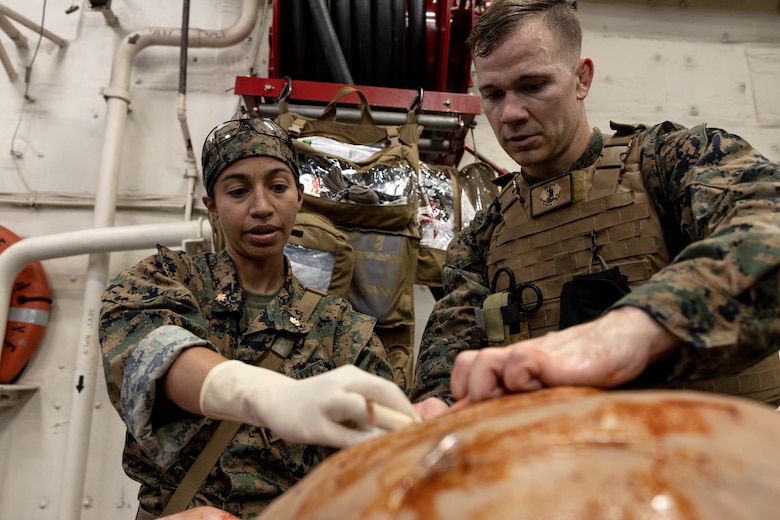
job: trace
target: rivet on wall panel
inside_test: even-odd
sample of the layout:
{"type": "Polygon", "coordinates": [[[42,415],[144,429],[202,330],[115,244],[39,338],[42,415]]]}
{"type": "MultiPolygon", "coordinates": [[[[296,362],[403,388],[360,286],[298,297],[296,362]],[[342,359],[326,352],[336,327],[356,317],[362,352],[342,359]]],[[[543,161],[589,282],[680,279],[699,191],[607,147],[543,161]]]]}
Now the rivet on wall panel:
{"type": "Polygon", "coordinates": [[[692,116],[697,116],[699,115],[699,111],[697,107],[695,106],[691,106],[689,110],[689,115],[692,116]]]}

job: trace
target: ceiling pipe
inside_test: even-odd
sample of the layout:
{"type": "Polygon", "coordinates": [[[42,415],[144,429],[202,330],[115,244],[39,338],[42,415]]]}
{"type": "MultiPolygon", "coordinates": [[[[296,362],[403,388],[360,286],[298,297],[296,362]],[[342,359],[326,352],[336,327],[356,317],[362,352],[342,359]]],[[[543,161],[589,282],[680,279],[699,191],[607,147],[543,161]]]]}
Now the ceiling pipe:
{"type": "MultiPolygon", "coordinates": [[[[62,493],[60,497],[59,516],[62,520],[79,520],[81,512],[85,481],[97,370],[100,363],[100,354],[97,340],[100,302],[108,280],[109,254],[104,252],[90,254],[85,286],[83,308],[75,362],[71,413],[65,455],[62,493]]],[[[181,29],[153,27],[131,32],[121,41],[113,60],[109,85],[101,90],[107,104],[106,125],[96,194],[93,227],[97,229],[114,226],[119,173],[128,107],[131,100],[130,79],[133,60],[139,52],[149,46],[176,46],[181,44],[181,29]]],[[[241,13],[237,22],[228,28],[218,30],[188,29],[188,47],[224,48],[240,42],[250,34],[255,24],[258,10],[257,0],[243,0],[241,13]]]]}

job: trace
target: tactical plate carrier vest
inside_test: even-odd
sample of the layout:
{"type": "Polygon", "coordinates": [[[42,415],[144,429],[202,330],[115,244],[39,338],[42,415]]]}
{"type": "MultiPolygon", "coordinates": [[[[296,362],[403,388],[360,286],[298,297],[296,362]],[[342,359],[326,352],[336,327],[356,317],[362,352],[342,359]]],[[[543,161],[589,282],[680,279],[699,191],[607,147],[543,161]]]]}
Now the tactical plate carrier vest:
{"type": "MultiPolygon", "coordinates": [[[[493,280],[499,268],[508,267],[514,274],[516,283],[533,282],[541,290],[543,301],[540,311],[525,314],[529,337],[536,337],[559,328],[561,287],[577,275],[586,274],[591,268],[600,269],[598,262],[593,263],[595,245],[599,255],[610,268],[617,267],[627,279],[629,287],[635,288],[671,262],[658,215],[644,185],[639,167],[640,146],[631,144],[641,142],[647,128],[642,125],[613,125],[615,136],[606,137],[601,155],[593,165],[532,186],[514,179],[505,185],[498,197],[502,218],[492,237],[488,257],[488,279],[493,280]]],[[[686,383],[683,387],[743,396],[776,404],[780,401],[780,357],[776,353],[738,375],[686,383]]],[[[497,277],[495,292],[508,290],[508,277],[497,277]]]]}

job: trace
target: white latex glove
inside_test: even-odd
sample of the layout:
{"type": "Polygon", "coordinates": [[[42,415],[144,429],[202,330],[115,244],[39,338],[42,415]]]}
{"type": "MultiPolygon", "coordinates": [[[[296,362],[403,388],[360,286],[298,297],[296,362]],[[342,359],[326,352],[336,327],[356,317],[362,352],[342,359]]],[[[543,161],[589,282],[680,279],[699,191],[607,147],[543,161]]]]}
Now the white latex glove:
{"type": "Polygon", "coordinates": [[[419,417],[401,389],[393,382],[366,372],[352,365],[343,366],[331,371],[304,379],[297,380],[276,372],[247,364],[237,360],[230,360],[217,365],[209,371],[201,388],[199,400],[202,413],[208,417],[268,427],[287,442],[345,447],[419,421],[419,417]]]}

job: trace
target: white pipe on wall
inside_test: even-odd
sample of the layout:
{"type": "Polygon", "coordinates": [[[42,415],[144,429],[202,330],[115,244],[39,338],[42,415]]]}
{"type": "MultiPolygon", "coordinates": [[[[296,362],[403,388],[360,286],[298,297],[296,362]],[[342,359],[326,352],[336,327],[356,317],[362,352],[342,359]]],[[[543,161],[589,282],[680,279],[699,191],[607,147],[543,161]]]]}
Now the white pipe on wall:
{"type": "MultiPolygon", "coordinates": [[[[108,278],[109,254],[104,252],[90,254],[84,296],[84,302],[74,377],[72,407],[67,440],[59,511],[61,520],[79,520],[82,507],[94,397],[95,379],[99,363],[97,319],[100,303],[108,278]]],[[[181,30],[177,28],[162,28],[156,27],[131,32],[121,42],[112,64],[110,84],[101,91],[107,102],[106,128],[95,202],[94,228],[112,227],[114,223],[118,182],[127,111],[131,98],[129,89],[132,64],[136,55],[147,46],[178,46],[181,41],[181,30]]],[[[241,13],[236,24],[222,30],[188,29],[189,47],[227,47],[241,41],[249,35],[257,20],[258,0],[243,0],[241,13]]]]}
{"type": "Polygon", "coordinates": [[[127,251],[154,248],[156,244],[171,245],[179,245],[185,239],[210,240],[212,227],[206,218],[199,218],[198,220],[161,224],[116,227],[75,231],[43,236],[26,238],[12,244],[0,255],[0,296],[0,329],[5,330],[9,313],[11,294],[14,286],[13,282],[24,267],[35,261],[99,252],[127,251]]]}

